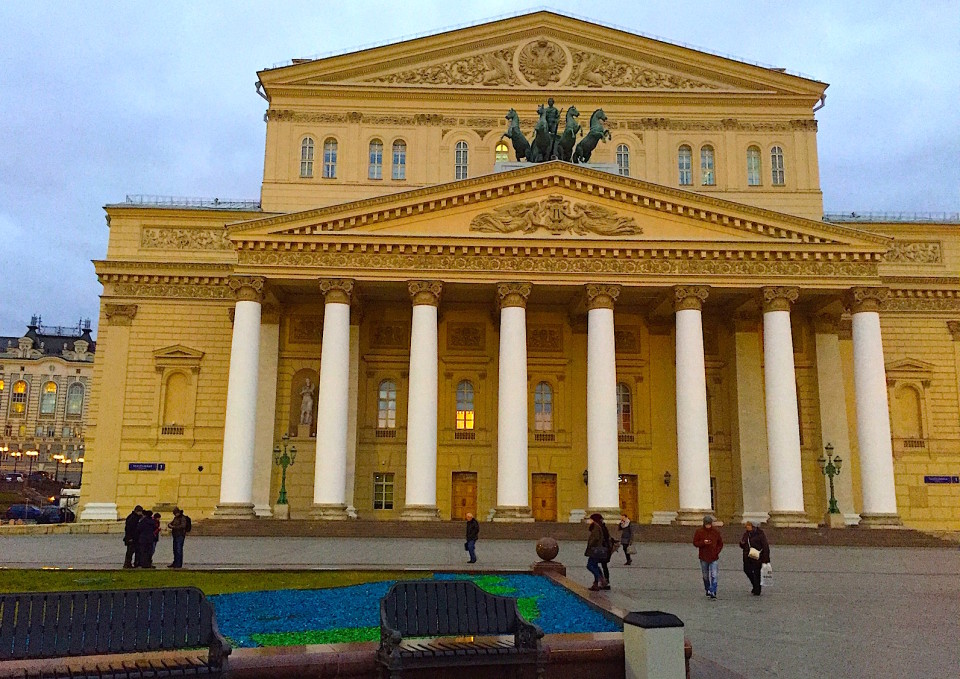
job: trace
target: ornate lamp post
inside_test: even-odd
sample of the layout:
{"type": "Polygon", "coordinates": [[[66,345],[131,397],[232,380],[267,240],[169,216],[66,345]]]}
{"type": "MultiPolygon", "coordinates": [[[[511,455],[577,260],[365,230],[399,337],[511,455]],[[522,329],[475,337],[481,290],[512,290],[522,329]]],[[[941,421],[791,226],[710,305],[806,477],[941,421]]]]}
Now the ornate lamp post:
{"type": "Polygon", "coordinates": [[[6,443],[2,443],[4,444],[0,444],[0,467],[2,467],[6,460],[9,452],[9,448],[6,443]]]}
{"type": "Polygon", "coordinates": [[[825,447],[826,458],[823,454],[817,460],[823,474],[828,477],[829,481],[830,494],[828,514],[840,514],[835,496],[834,487],[834,477],[840,475],[842,460],[839,456],[833,456],[833,446],[829,442],[825,447]]]}
{"type": "Polygon", "coordinates": [[[54,481],[58,483],[59,472],[59,468],[60,464],[66,457],[62,454],[59,453],[52,456],[52,459],[56,461],[55,473],[55,477],[54,481]]]}
{"type": "Polygon", "coordinates": [[[16,472],[19,461],[23,453],[19,450],[15,450],[17,451],[10,452],[10,457],[14,458],[14,467],[13,471],[16,472]]]}
{"type": "Polygon", "coordinates": [[[80,450],[81,455],[76,458],[76,462],[80,465],[79,470],[78,487],[82,486],[82,481],[83,465],[85,460],[82,454],[82,446],[80,450]]]}
{"type": "Polygon", "coordinates": [[[69,466],[75,461],[69,458],[65,458],[63,462],[65,468],[64,477],[64,484],[69,485],[67,479],[67,475],[69,471],[69,466]]]}
{"type": "Polygon", "coordinates": [[[29,460],[28,479],[32,473],[32,469],[35,458],[39,455],[39,451],[34,448],[26,450],[24,454],[28,456],[29,460]]]}
{"type": "Polygon", "coordinates": [[[273,450],[274,458],[274,463],[282,469],[282,477],[280,491],[276,505],[288,505],[286,489],[285,485],[287,468],[295,463],[296,454],[297,454],[296,446],[289,446],[289,434],[284,434],[282,438],[282,450],[280,445],[275,445],[273,450]]]}

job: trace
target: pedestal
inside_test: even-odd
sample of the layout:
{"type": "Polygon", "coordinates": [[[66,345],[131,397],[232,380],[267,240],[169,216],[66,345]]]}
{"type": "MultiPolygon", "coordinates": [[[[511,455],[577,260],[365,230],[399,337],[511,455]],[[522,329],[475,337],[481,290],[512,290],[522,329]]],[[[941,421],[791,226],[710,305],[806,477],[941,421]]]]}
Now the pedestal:
{"type": "Polygon", "coordinates": [[[494,522],[534,522],[530,507],[524,506],[499,506],[496,507],[493,519],[494,522]]]}
{"type": "Polygon", "coordinates": [[[117,521],[119,517],[116,503],[87,503],[80,515],[79,519],[81,522],[94,521],[117,521]]]}
{"type": "Polygon", "coordinates": [[[825,514],[824,525],[830,528],[846,528],[846,520],[843,514],[837,513],[829,513],[825,514]]]}
{"type": "Polygon", "coordinates": [[[671,522],[675,525],[688,526],[702,526],[704,517],[708,515],[714,516],[714,510],[708,509],[681,509],[676,515],[675,519],[671,522]]]}
{"type": "Polygon", "coordinates": [[[677,616],[659,611],[630,612],[624,617],[623,638],[624,643],[625,675],[630,679],[682,679],[686,676],[684,640],[684,625],[677,616]]]}
{"type": "Polygon", "coordinates": [[[274,506],[273,511],[273,518],[278,519],[284,520],[289,519],[289,504],[279,504],[274,506]]]}
{"type": "Polygon", "coordinates": [[[409,505],[404,508],[401,514],[401,519],[407,521],[437,521],[440,519],[439,514],[439,510],[436,506],[420,505],[409,505]]]}
{"type": "Polygon", "coordinates": [[[346,504],[314,504],[310,514],[312,520],[335,521],[346,520],[350,518],[346,510],[346,504]]]}
{"type": "Polygon", "coordinates": [[[612,525],[616,524],[620,521],[621,511],[622,511],[620,507],[616,506],[617,507],[604,507],[588,508],[586,516],[589,518],[590,514],[599,513],[603,518],[605,523],[612,525]]]}
{"type": "Polygon", "coordinates": [[[297,430],[297,438],[305,439],[309,439],[311,435],[311,425],[307,424],[299,424],[297,430]]]}
{"type": "Polygon", "coordinates": [[[229,520],[246,519],[254,519],[256,516],[254,510],[254,505],[251,503],[219,503],[216,507],[212,517],[215,519],[225,519],[229,520]]]}
{"type": "Polygon", "coordinates": [[[805,512],[775,511],[770,511],[769,525],[776,527],[789,527],[812,528],[816,527],[805,512]]]}
{"type": "Polygon", "coordinates": [[[566,567],[561,563],[553,561],[541,561],[534,563],[531,567],[534,575],[547,575],[554,574],[562,576],[566,576],[566,567]]]}
{"type": "Polygon", "coordinates": [[[903,528],[902,522],[898,513],[873,513],[861,512],[860,516],[861,518],[859,526],[867,528],[903,528]]]}

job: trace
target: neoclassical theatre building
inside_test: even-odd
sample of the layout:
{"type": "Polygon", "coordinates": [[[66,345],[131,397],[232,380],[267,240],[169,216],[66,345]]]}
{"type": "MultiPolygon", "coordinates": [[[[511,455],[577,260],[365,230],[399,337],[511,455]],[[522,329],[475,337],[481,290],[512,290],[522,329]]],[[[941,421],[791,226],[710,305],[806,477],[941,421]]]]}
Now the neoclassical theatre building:
{"type": "Polygon", "coordinates": [[[114,520],[135,505],[184,508],[195,517],[313,517],[317,519],[462,519],[467,512],[502,521],[575,521],[592,510],[654,523],[697,521],[708,510],[727,522],[749,519],[787,526],[823,523],[831,491],[818,459],[828,450],[843,461],[833,483],[843,524],[960,528],[960,245],[956,221],[824,215],[819,181],[816,118],[827,84],[543,11],[436,35],[261,71],[257,88],[267,102],[264,172],[260,202],[154,200],[137,196],[106,207],[110,245],[95,269],[103,286],[81,518],[114,520]],[[518,162],[508,126],[521,149],[551,131],[558,133],[607,129],[587,162],[518,162]],[[284,484],[290,504],[277,505],[282,475],[274,450],[297,449],[284,484]]]}

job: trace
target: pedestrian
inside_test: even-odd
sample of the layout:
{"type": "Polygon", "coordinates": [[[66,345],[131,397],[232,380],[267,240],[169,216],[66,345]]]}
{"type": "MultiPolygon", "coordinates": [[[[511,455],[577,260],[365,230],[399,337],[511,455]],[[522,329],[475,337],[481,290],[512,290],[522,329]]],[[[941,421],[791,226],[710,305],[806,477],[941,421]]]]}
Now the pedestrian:
{"type": "Polygon", "coordinates": [[[173,561],[167,568],[182,568],[183,564],[183,553],[185,538],[188,531],[188,525],[187,518],[182,510],[178,508],[174,508],[173,512],[174,518],[167,526],[171,531],[173,547],[173,561]]]}
{"type": "Polygon", "coordinates": [[[472,513],[466,513],[466,541],[464,546],[470,557],[468,563],[476,563],[475,545],[478,539],[480,530],[479,523],[472,513]]]}
{"type": "Polygon", "coordinates": [[[713,600],[717,598],[718,576],[718,559],[723,547],[722,537],[719,531],[713,526],[714,518],[707,514],[703,520],[703,526],[695,532],[693,543],[699,550],[699,557],[706,596],[713,600]]]}
{"type": "Polygon", "coordinates": [[[159,540],[161,529],[161,515],[155,512],[152,516],[155,525],[154,532],[154,537],[153,544],[151,548],[150,559],[152,565],[155,553],[159,540]]]}
{"type": "Polygon", "coordinates": [[[621,520],[618,525],[620,530],[620,542],[623,547],[625,558],[626,556],[625,565],[632,565],[632,555],[636,553],[635,547],[633,547],[634,537],[634,527],[626,513],[621,514],[621,520]]]}
{"type": "Polygon", "coordinates": [[[131,568],[135,566],[133,562],[137,549],[137,527],[143,512],[143,507],[138,504],[126,518],[123,542],[126,547],[126,551],[123,568],[131,568]]]}
{"type": "Polygon", "coordinates": [[[611,551],[610,546],[611,542],[609,532],[601,516],[598,512],[590,515],[589,535],[584,555],[588,558],[587,569],[594,576],[594,582],[590,589],[591,591],[606,590],[610,589],[608,577],[604,576],[603,564],[609,561],[611,551]]]}
{"type": "Polygon", "coordinates": [[[136,534],[137,538],[137,551],[134,564],[134,567],[147,568],[152,568],[152,554],[154,547],[154,538],[156,526],[152,513],[148,511],[144,511],[137,525],[136,534]]]}
{"type": "Polygon", "coordinates": [[[756,526],[748,520],[745,524],[745,531],[740,541],[740,546],[743,551],[743,569],[752,585],[752,594],[756,596],[761,595],[761,571],[763,564],[770,563],[770,553],[769,544],[764,532],[759,526],[756,526]]]}

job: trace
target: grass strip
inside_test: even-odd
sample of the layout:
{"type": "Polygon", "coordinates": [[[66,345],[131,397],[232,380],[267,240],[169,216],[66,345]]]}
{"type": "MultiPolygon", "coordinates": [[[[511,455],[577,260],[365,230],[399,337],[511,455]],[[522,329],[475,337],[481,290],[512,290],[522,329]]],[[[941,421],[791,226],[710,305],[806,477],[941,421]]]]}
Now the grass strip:
{"type": "Polygon", "coordinates": [[[297,632],[273,633],[258,633],[250,635],[251,639],[261,646],[288,646],[318,644],[363,642],[380,640],[380,627],[359,627],[357,628],[345,628],[325,630],[312,630],[297,632]]]}

